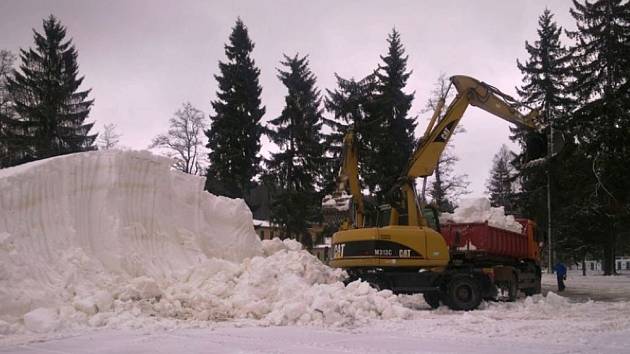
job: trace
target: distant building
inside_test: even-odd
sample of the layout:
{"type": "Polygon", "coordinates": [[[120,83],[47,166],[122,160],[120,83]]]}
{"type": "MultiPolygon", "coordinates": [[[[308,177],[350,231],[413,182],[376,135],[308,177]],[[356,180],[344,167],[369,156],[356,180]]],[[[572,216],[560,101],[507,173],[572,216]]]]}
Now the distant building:
{"type": "Polygon", "coordinates": [[[319,260],[326,264],[330,261],[331,253],[331,237],[325,237],[323,243],[319,244],[313,246],[311,253],[316,256],[319,260]]]}
{"type": "MultiPolygon", "coordinates": [[[[269,240],[275,237],[281,237],[281,231],[277,225],[273,225],[270,221],[253,219],[254,229],[261,240],[269,240]]],[[[327,253],[330,246],[330,239],[328,238],[328,245],[327,249],[322,245],[315,245],[309,251],[318,257],[323,262],[328,262],[327,253]]],[[[323,226],[316,224],[311,226],[308,230],[313,244],[317,241],[323,230],[323,226]]]]}
{"type": "Polygon", "coordinates": [[[261,240],[269,240],[275,237],[279,237],[280,235],[279,229],[275,226],[271,225],[270,221],[262,220],[258,220],[254,219],[254,228],[261,240]]]}
{"type": "MultiPolygon", "coordinates": [[[[630,270],[630,256],[622,256],[616,258],[615,263],[615,267],[617,271],[621,271],[630,270]]],[[[586,271],[602,271],[602,265],[600,260],[585,260],[586,271]]],[[[578,263],[577,267],[578,271],[582,269],[582,264],[578,263]]]]}

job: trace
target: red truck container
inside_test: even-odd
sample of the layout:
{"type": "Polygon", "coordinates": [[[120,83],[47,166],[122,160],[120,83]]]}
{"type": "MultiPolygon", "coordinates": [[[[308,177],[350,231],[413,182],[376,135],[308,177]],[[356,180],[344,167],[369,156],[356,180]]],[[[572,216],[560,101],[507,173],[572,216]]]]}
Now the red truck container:
{"type": "Polygon", "coordinates": [[[524,228],[520,233],[491,226],[487,222],[483,223],[445,223],[440,225],[440,231],[449,246],[455,251],[474,252],[490,256],[507,257],[519,259],[531,258],[530,243],[527,236],[531,226],[527,219],[518,220],[524,228]]]}

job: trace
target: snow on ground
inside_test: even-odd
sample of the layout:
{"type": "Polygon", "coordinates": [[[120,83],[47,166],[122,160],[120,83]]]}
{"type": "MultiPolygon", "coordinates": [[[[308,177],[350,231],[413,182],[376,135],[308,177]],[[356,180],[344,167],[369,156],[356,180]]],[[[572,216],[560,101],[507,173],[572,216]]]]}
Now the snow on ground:
{"type": "MultiPolygon", "coordinates": [[[[630,301],[630,272],[626,271],[614,276],[603,276],[601,272],[587,271],[587,276],[583,276],[581,270],[569,270],[565,282],[566,288],[565,292],[559,294],[569,297],[577,301],[586,301],[590,300],[599,301],[630,301]]],[[[557,291],[557,282],[555,274],[548,274],[544,273],[542,280],[543,288],[553,291],[557,291]]]]}
{"type": "Polygon", "coordinates": [[[491,207],[490,201],[486,198],[463,198],[453,213],[442,213],[440,216],[440,223],[454,222],[455,223],[482,223],[487,222],[491,226],[519,233],[522,232],[522,225],[515,220],[514,216],[505,214],[503,207],[491,207]]]}
{"type": "MultiPolygon", "coordinates": [[[[586,293],[628,287],[624,278],[601,277],[590,281],[570,276],[563,296],[550,292],[513,303],[484,303],[479,310],[463,313],[441,308],[431,312],[420,296],[394,296],[390,291],[377,291],[358,281],[344,287],[341,272],[327,267],[292,241],[260,241],[254,232],[251,214],[243,202],[203,193],[203,179],[169,170],[169,160],[143,152],[93,152],[66,156],[0,171],[0,352],[66,352],[71,353],[170,352],[326,352],[553,353],[626,353],[630,345],[630,296],[620,293],[606,302],[571,298],[571,291],[581,285],[586,293]]],[[[544,276],[547,289],[552,286],[553,276],[544,276]]]]}
{"type": "Polygon", "coordinates": [[[456,312],[441,308],[431,312],[416,295],[401,299],[414,309],[412,319],[373,320],[363,325],[336,328],[317,326],[262,326],[258,323],[237,321],[214,323],[206,328],[177,328],[130,330],[114,330],[108,329],[78,333],[59,334],[60,338],[0,347],[0,352],[33,353],[43,352],[78,353],[88,351],[96,353],[142,352],[170,353],[175,352],[198,353],[425,353],[608,353],[627,353],[630,346],[630,302],[574,302],[550,292],[546,297],[540,295],[513,303],[485,303],[480,310],[469,312],[456,312]]]}

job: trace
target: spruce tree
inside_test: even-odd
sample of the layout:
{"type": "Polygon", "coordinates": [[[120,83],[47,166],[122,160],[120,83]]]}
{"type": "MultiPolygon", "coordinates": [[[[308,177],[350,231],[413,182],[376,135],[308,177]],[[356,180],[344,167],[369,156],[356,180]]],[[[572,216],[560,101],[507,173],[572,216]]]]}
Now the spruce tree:
{"type": "Polygon", "coordinates": [[[516,192],[517,188],[515,174],[515,170],[511,163],[516,156],[506,145],[502,145],[498,153],[494,156],[492,168],[490,172],[490,177],[487,182],[487,190],[490,197],[491,205],[495,207],[504,207],[505,214],[514,214],[516,207],[516,192]]]}
{"type": "Polygon", "coordinates": [[[307,57],[289,57],[285,55],[281,63],[285,69],[279,69],[278,77],[287,88],[288,92],[281,115],[269,122],[272,127],[268,134],[274,143],[280,148],[280,152],[273,153],[267,164],[269,175],[274,177],[276,184],[279,188],[272,204],[272,221],[281,226],[284,237],[296,238],[308,247],[311,240],[307,230],[310,222],[317,219],[320,208],[320,200],[317,193],[318,176],[320,176],[324,155],[323,138],[321,130],[323,124],[320,93],[316,88],[316,78],[309,68],[307,57]]]}
{"type": "Polygon", "coordinates": [[[339,170],[343,138],[346,132],[350,129],[354,131],[357,142],[361,162],[359,167],[361,176],[368,174],[366,170],[370,165],[363,159],[372,152],[373,136],[373,128],[369,123],[369,114],[368,109],[374,96],[376,85],[375,75],[370,75],[358,81],[354,79],[348,80],[336,75],[337,87],[334,91],[328,90],[325,102],[326,109],[334,116],[330,119],[324,118],[324,122],[330,129],[330,133],[324,134],[326,148],[328,157],[326,170],[327,175],[324,179],[324,191],[330,193],[335,187],[335,179],[339,170]]]}
{"type": "Polygon", "coordinates": [[[411,72],[407,71],[407,57],[404,50],[399,33],[394,29],[387,39],[389,46],[387,55],[381,57],[383,63],[375,73],[377,81],[376,91],[369,108],[371,129],[373,142],[371,146],[372,150],[364,160],[369,167],[368,172],[364,177],[367,185],[376,195],[377,203],[382,203],[404,170],[413,151],[415,142],[414,133],[415,125],[415,118],[407,116],[415,94],[405,94],[404,89],[411,72]]]}
{"type": "Polygon", "coordinates": [[[214,75],[218,83],[217,99],[211,103],[215,114],[210,116],[211,120],[210,129],[205,132],[209,140],[207,146],[211,151],[209,155],[209,166],[207,173],[206,189],[212,193],[235,198],[245,198],[253,185],[253,178],[259,173],[261,158],[259,154],[261,146],[260,138],[264,130],[260,121],[265,112],[265,107],[261,106],[261,95],[262,89],[259,83],[260,72],[251,56],[255,44],[250,39],[247,28],[239,17],[229,38],[229,44],[225,45],[226,62],[219,62],[220,75],[214,75]]]}
{"type": "Polygon", "coordinates": [[[570,88],[580,103],[568,118],[564,127],[568,131],[575,137],[590,163],[594,181],[588,188],[593,197],[586,206],[593,211],[593,216],[605,219],[602,225],[607,225],[607,232],[603,234],[600,241],[604,252],[604,272],[611,275],[614,271],[615,244],[622,230],[628,226],[630,215],[630,181],[627,177],[630,173],[630,99],[630,3],[622,0],[613,0],[581,1],[574,0],[571,14],[576,21],[577,30],[566,33],[576,44],[571,48],[573,56],[572,66],[574,78],[570,88]]]}
{"type": "MultiPolygon", "coordinates": [[[[538,19],[538,39],[531,43],[525,41],[525,47],[529,56],[524,63],[517,60],[517,66],[523,75],[523,85],[516,89],[522,102],[541,111],[541,125],[546,127],[541,131],[517,127],[511,129],[513,134],[511,138],[521,145],[521,151],[516,157],[516,166],[519,170],[520,191],[518,195],[518,213],[535,220],[541,230],[548,230],[548,195],[552,196],[552,219],[555,225],[563,225],[562,220],[555,220],[563,213],[558,209],[570,206],[571,202],[560,203],[560,200],[568,201],[572,192],[574,184],[561,185],[561,174],[566,170],[565,161],[570,157],[568,152],[574,150],[566,149],[561,158],[555,158],[544,163],[530,163],[528,162],[547,157],[549,148],[548,144],[552,126],[555,132],[554,142],[561,141],[563,137],[561,126],[574,105],[574,101],[567,93],[567,87],[570,77],[570,57],[567,49],[562,45],[560,37],[562,30],[553,19],[553,15],[547,8],[538,19]]],[[[553,239],[556,246],[562,231],[553,226],[553,239]]],[[[556,154],[558,149],[554,147],[556,154]]]]}
{"type": "Polygon", "coordinates": [[[20,72],[15,71],[8,81],[7,87],[12,99],[17,116],[11,117],[3,116],[1,139],[9,143],[12,165],[59,155],[95,149],[94,142],[96,135],[88,134],[94,123],[85,123],[94,100],[87,99],[90,90],[80,91],[79,87],[83,81],[83,77],[78,77],[77,51],[70,40],[66,40],[66,28],[52,15],[43,21],[43,35],[34,30],[35,48],[20,51],[21,63],[20,72]]]}

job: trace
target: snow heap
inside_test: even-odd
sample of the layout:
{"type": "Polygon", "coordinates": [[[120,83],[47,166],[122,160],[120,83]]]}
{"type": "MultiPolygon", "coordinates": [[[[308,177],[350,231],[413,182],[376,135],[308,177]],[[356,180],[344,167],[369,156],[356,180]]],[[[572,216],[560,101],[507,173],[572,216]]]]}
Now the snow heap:
{"type": "Polygon", "coordinates": [[[486,198],[470,198],[468,199],[463,199],[453,213],[444,213],[440,215],[440,223],[446,223],[450,222],[457,223],[472,223],[487,222],[491,226],[515,232],[522,233],[522,225],[515,220],[514,216],[505,214],[503,207],[491,207],[490,201],[486,198]]]}
{"type": "Polygon", "coordinates": [[[409,313],[389,290],[379,292],[357,281],[345,287],[341,282],[342,272],[324,265],[294,242],[276,240],[261,242],[254,231],[251,213],[243,201],[215,196],[203,191],[204,179],[170,170],[170,160],[144,152],[105,151],[67,155],[0,171],[0,334],[59,331],[89,327],[145,327],[149,322],[175,326],[221,320],[252,319],[265,324],[316,324],[338,326],[363,322],[373,318],[404,317],[409,313]]]}

